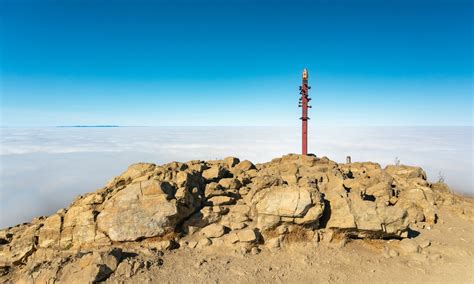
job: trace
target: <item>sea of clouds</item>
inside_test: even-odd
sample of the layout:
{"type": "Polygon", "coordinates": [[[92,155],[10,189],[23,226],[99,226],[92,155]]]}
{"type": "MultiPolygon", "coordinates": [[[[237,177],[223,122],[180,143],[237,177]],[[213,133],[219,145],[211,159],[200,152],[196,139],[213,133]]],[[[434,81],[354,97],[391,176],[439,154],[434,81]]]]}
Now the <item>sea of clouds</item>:
{"type": "MultiPolygon", "coordinates": [[[[129,164],[137,162],[151,162],[159,164],[174,161],[221,159],[231,155],[258,163],[289,153],[300,152],[300,127],[290,127],[129,127],[105,128],[1,128],[0,139],[0,228],[31,220],[35,216],[48,215],[68,205],[77,195],[96,190],[106,184],[108,180],[124,171],[129,164]]],[[[319,156],[325,156],[342,163],[349,154],[353,161],[375,161],[382,165],[393,164],[397,158],[402,164],[422,166],[427,173],[429,180],[436,181],[441,177],[458,193],[473,195],[473,127],[319,127],[310,129],[309,150],[319,156]]]]}

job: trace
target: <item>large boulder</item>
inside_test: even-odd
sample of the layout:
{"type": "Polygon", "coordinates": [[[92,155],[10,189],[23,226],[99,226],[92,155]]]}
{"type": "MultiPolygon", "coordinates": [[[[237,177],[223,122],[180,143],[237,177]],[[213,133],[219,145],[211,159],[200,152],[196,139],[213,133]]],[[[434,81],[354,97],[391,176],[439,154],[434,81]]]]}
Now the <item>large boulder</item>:
{"type": "Polygon", "coordinates": [[[252,202],[254,214],[258,217],[258,226],[263,230],[272,228],[281,222],[298,223],[317,223],[324,210],[324,205],[321,196],[316,188],[308,187],[301,187],[294,185],[284,185],[280,186],[275,186],[263,189],[253,195],[252,202]]]}
{"type": "Polygon", "coordinates": [[[97,226],[100,231],[104,233],[113,241],[134,241],[139,239],[157,236],[161,236],[174,230],[177,223],[179,223],[200,205],[200,201],[197,195],[186,188],[183,195],[184,203],[179,202],[175,197],[176,192],[176,188],[168,182],[162,182],[154,180],[149,180],[143,182],[133,183],[122,190],[105,202],[104,208],[97,217],[97,226]]]}
{"type": "MultiPolygon", "coordinates": [[[[302,217],[308,212],[309,208],[313,206],[313,202],[311,196],[310,188],[302,188],[295,186],[276,186],[278,187],[273,187],[263,190],[254,196],[256,203],[256,208],[257,214],[273,215],[283,217],[302,217]]],[[[320,202],[317,205],[322,207],[320,202]]]]}

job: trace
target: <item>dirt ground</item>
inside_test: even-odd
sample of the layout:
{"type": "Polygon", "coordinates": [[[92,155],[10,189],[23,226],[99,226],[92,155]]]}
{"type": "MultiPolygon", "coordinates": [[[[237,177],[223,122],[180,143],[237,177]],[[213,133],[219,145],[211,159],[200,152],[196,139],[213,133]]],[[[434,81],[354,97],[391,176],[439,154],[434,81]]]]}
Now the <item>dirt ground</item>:
{"type": "MultiPolygon", "coordinates": [[[[472,217],[464,216],[457,210],[445,207],[439,211],[439,223],[431,227],[418,228],[419,235],[413,239],[418,243],[431,244],[420,252],[408,253],[399,248],[400,240],[352,240],[342,247],[320,244],[293,244],[274,251],[264,249],[258,254],[244,254],[240,252],[212,246],[201,249],[182,249],[170,251],[163,255],[163,266],[153,267],[149,270],[143,270],[129,280],[133,282],[178,283],[329,283],[474,283],[474,230],[472,217]],[[400,252],[390,255],[387,248],[400,252]]],[[[107,282],[118,282],[111,277],[107,282]]],[[[472,206],[473,202],[467,203],[472,206]]]]}

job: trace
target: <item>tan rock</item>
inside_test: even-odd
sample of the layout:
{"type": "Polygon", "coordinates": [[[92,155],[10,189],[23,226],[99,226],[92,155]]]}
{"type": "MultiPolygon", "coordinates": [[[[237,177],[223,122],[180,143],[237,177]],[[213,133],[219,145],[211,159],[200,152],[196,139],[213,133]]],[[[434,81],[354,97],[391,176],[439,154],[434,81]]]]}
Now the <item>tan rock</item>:
{"type": "Polygon", "coordinates": [[[232,230],[239,230],[244,228],[248,225],[244,222],[233,222],[229,224],[229,228],[232,230]]]}
{"type": "Polygon", "coordinates": [[[434,198],[435,203],[438,205],[452,205],[455,201],[454,194],[447,184],[443,182],[439,182],[431,185],[431,189],[433,190],[434,198]]]}
{"type": "Polygon", "coordinates": [[[211,182],[205,185],[205,197],[208,198],[215,196],[225,195],[226,193],[223,189],[221,185],[216,182],[211,182]]]}
{"type": "Polygon", "coordinates": [[[328,202],[329,207],[331,213],[326,225],[327,228],[350,230],[351,233],[358,237],[370,237],[399,236],[407,229],[408,225],[407,213],[403,209],[391,206],[387,206],[385,202],[377,202],[377,198],[371,199],[364,199],[363,195],[358,189],[354,187],[348,192],[334,180],[328,184],[328,188],[326,189],[325,198],[328,202]]]}
{"type": "Polygon", "coordinates": [[[202,209],[194,214],[185,221],[183,225],[185,228],[194,227],[202,228],[212,223],[214,223],[220,220],[222,215],[221,212],[215,212],[212,207],[207,207],[207,206],[202,209]]]}
{"type": "Polygon", "coordinates": [[[427,191],[431,191],[427,186],[426,188],[420,187],[417,187],[409,189],[405,189],[400,192],[398,201],[395,206],[404,209],[408,212],[408,219],[412,222],[420,222],[425,221],[433,225],[437,217],[436,216],[436,209],[434,205],[434,201],[427,191]],[[431,198],[427,199],[429,195],[431,198]]]}
{"type": "Polygon", "coordinates": [[[220,237],[225,234],[225,230],[224,226],[217,224],[213,223],[215,224],[211,224],[203,228],[201,231],[206,237],[211,238],[216,238],[220,237]]]}
{"type": "Polygon", "coordinates": [[[121,182],[126,182],[143,176],[150,172],[156,168],[156,164],[146,163],[137,163],[129,166],[127,170],[119,176],[110,181],[107,185],[107,187],[113,187],[120,183],[121,182]]]}
{"type": "Polygon", "coordinates": [[[114,251],[106,253],[91,253],[83,255],[77,260],[65,265],[61,271],[59,278],[59,282],[80,283],[93,283],[105,280],[115,271],[119,262],[121,256],[114,251]]]}
{"type": "Polygon", "coordinates": [[[252,184],[251,185],[253,190],[259,191],[261,189],[268,188],[274,186],[279,186],[284,184],[284,182],[282,178],[278,175],[265,174],[265,172],[260,174],[252,180],[252,184]]]}
{"type": "Polygon", "coordinates": [[[162,240],[164,241],[151,242],[147,243],[147,247],[149,248],[153,248],[159,250],[171,250],[173,247],[175,243],[173,241],[169,240],[162,240]]]}
{"type": "Polygon", "coordinates": [[[224,178],[219,181],[219,185],[220,185],[225,189],[239,189],[242,185],[240,181],[238,179],[234,178],[224,178]]]}
{"type": "Polygon", "coordinates": [[[248,215],[250,211],[250,206],[249,206],[245,204],[237,204],[235,205],[234,205],[229,208],[231,213],[234,214],[244,215],[248,215]]]}
{"type": "Polygon", "coordinates": [[[199,163],[192,164],[188,164],[188,168],[191,170],[201,173],[206,169],[207,169],[207,166],[200,161],[197,162],[199,163]]]}
{"type": "Polygon", "coordinates": [[[256,205],[256,209],[259,214],[271,215],[285,217],[303,217],[312,205],[313,205],[309,188],[302,188],[295,186],[281,186],[279,187],[274,187],[260,193],[254,198],[258,199],[256,205]]]}
{"type": "MultiPolygon", "coordinates": [[[[262,230],[267,230],[279,225],[282,220],[282,217],[274,215],[259,214],[257,218],[257,226],[262,230]]],[[[294,218],[290,219],[293,220],[293,219],[294,218]]]]}
{"type": "Polygon", "coordinates": [[[0,244],[6,244],[10,242],[11,240],[12,235],[7,232],[9,231],[5,230],[0,230],[0,244]]]}
{"type": "Polygon", "coordinates": [[[294,218],[294,222],[298,224],[304,225],[305,224],[317,223],[322,216],[322,215],[324,211],[324,203],[317,203],[312,207],[310,208],[304,216],[305,217],[299,218],[294,218]]]}
{"type": "Polygon", "coordinates": [[[234,157],[225,157],[227,158],[223,158],[225,159],[223,160],[226,165],[230,168],[231,168],[238,164],[241,161],[238,158],[234,157]]]}
{"type": "Polygon", "coordinates": [[[239,242],[239,238],[237,234],[235,232],[231,232],[223,237],[224,244],[229,245],[235,244],[235,243],[239,242]]]}
{"type": "Polygon", "coordinates": [[[99,230],[107,235],[113,241],[132,241],[143,238],[163,235],[174,230],[176,224],[188,216],[189,212],[201,204],[192,192],[189,199],[184,200],[185,204],[179,203],[174,199],[172,187],[168,183],[151,180],[130,185],[116,194],[104,203],[104,208],[97,217],[97,226],[99,230]]]}
{"type": "Polygon", "coordinates": [[[203,171],[202,176],[207,180],[216,180],[224,177],[227,171],[223,167],[218,165],[215,165],[210,168],[206,170],[203,171]]]}
{"type": "Polygon", "coordinates": [[[247,160],[244,160],[237,164],[235,167],[238,170],[247,171],[253,169],[255,169],[255,165],[251,162],[247,160]]]}
{"type": "Polygon", "coordinates": [[[183,187],[188,182],[190,175],[188,172],[178,172],[176,176],[176,181],[177,187],[183,187]]]}
{"type": "Polygon", "coordinates": [[[46,219],[39,231],[38,245],[41,247],[55,247],[59,246],[60,237],[62,224],[62,217],[58,214],[54,214],[46,219]]]}
{"type": "Polygon", "coordinates": [[[60,245],[63,248],[70,248],[73,246],[80,246],[89,243],[93,243],[95,239],[96,231],[95,216],[96,212],[91,206],[87,205],[74,205],[68,209],[64,216],[64,220],[62,226],[60,245]]]}
{"type": "Polygon", "coordinates": [[[119,276],[123,276],[128,278],[134,275],[135,274],[133,270],[133,264],[128,261],[122,261],[118,266],[114,274],[115,274],[119,276]]]}
{"type": "Polygon", "coordinates": [[[102,194],[93,193],[88,195],[87,195],[81,200],[81,204],[88,205],[101,204],[104,200],[104,196],[103,198],[102,194]]]}
{"type": "Polygon", "coordinates": [[[224,206],[213,206],[212,208],[212,212],[222,215],[227,214],[229,212],[229,208],[224,206]]]}
{"type": "Polygon", "coordinates": [[[385,168],[385,172],[386,172],[391,175],[398,178],[408,179],[415,178],[421,178],[425,180],[426,180],[426,173],[419,167],[415,167],[402,165],[396,166],[398,165],[389,165],[385,168]]]}
{"type": "Polygon", "coordinates": [[[250,243],[251,242],[255,242],[257,239],[257,237],[254,230],[252,229],[244,229],[236,232],[240,242],[246,242],[250,243]]]}
{"type": "Polygon", "coordinates": [[[12,238],[9,244],[9,251],[2,251],[0,261],[0,265],[4,266],[17,265],[21,264],[26,262],[28,258],[35,250],[35,240],[38,233],[39,225],[35,225],[27,224],[28,225],[23,225],[19,231],[13,234],[12,238]]]}

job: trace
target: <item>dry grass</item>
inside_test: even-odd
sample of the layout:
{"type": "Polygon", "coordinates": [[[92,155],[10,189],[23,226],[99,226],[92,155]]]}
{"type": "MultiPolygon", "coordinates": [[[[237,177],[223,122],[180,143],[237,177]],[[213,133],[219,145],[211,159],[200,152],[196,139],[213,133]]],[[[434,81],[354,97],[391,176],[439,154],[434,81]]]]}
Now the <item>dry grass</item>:
{"type": "Polygon", "coordinates": [[[291,243],[296,242],[307,242],[312,240],[314,236],[314,232],[310,230],[306,230],[306,229],[300,227],[296,227],[295,229],[290,232],[287,233],[285,238],[285,242],[291,243]]]}

